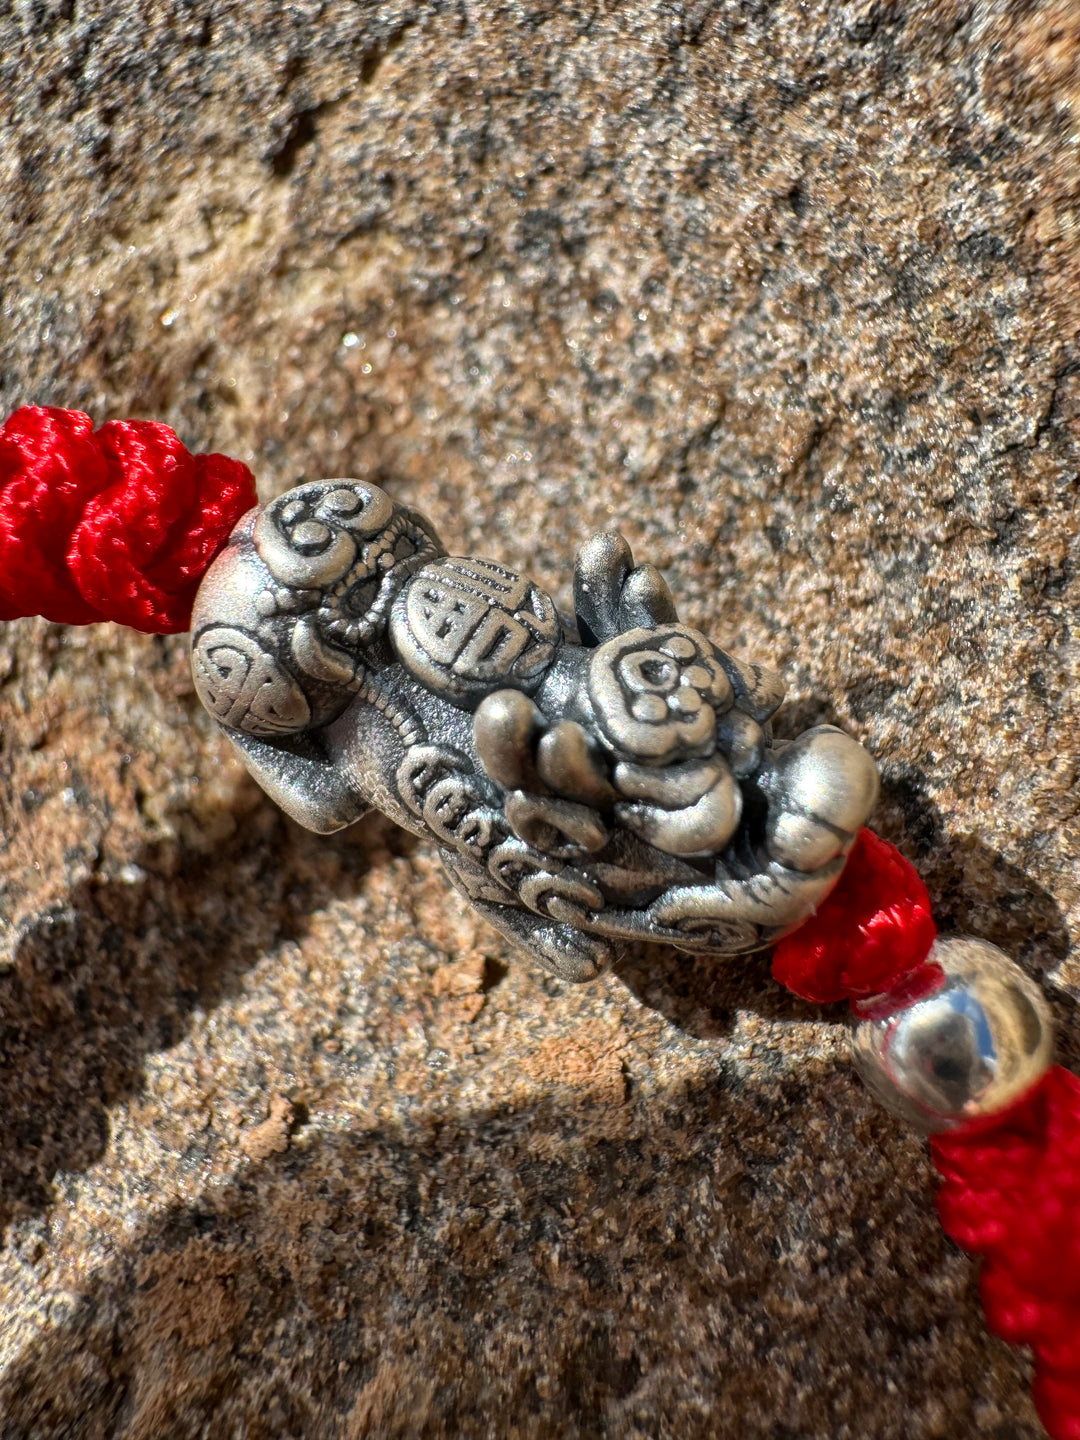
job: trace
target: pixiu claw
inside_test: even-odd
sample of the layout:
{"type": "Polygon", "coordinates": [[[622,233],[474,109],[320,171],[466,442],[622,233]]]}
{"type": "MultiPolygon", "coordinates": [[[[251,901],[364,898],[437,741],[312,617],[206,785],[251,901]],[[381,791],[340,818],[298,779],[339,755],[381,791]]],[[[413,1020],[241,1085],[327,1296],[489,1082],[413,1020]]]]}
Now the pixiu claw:
{"type": "Polygon", "coordinates": [[[192,660],[196,689],[262,786],[298,822],[321,833],[337,830],[376,806],[412,832],[437,842],[451,882],[510,940],[566,979],[585,981],[616,961],[631,943],[650,939],[702,954],[734,954],[767,945],[805,920],[831,890],[878,793],[875,763],[855,741],[829,725],[809,730],[787,745],[772,741],[770,719],[784,696],[778,677],[761,667],[737,661],[680,621],[668,587],[652,565],[636,565],[622,536],[593,535],[577,554],[572,620],[533,581],[492,561],[447,557],[428,522],[375,487],[357,480],[328,480],[299,487],[242,519],[203,581],[194,607],[192,660]]]}

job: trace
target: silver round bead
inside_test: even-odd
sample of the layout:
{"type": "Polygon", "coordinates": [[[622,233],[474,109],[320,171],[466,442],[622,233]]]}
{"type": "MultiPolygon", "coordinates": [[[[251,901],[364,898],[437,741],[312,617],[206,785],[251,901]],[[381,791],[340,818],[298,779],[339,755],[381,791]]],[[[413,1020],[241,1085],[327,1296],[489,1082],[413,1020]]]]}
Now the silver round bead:
{"type": "Polygon", "coordinates": [[[897,992],[860,1003],[856,1012],[852,1043],[854,1061],[868,1088],[888,1107],[925,1132],[950,1131],[1007,1108],[1036,1084],[1052,1063],[1053,1039],[1050,1011],[1039,988],[999,948],[975,938],[937,939],[921,972],[897,992]]]}

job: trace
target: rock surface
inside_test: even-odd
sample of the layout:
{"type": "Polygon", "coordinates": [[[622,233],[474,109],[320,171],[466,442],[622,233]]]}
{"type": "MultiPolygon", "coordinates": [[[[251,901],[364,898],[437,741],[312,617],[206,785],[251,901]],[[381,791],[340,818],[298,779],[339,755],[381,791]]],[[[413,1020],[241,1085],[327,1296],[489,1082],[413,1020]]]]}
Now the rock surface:
{"type": "MultiPolygon", "coordinates": [[[[303,477],[368,475],[428,512],[452,549],[503,558],[566,597],[573,546],[589,529],[618,525],[667,575],[689,621],[786,673],[793,724],[835,718],[880,756],[885,785],[876,825],[921,864],[944,925],[997,941],[1046,981],[1066,1063],[1080,1063],[1080,895],[1077,468],[1080,457],[1080,22],[1071,0],[918,3],[422,3],[22,0],[0,9],[1,411],[34,401],[167,420],[193,448],[224,450],[252,463],[267,497],[303,477]]],[[[982,1328],[975,1270],[936,1228],[926,1148],[875,1109],[850,1071],[840,1021],[777,992],[763,957],[711,967],[657,949],[589,988],[570,990],[515,960],[446,887],[432,853],[378,821],[326,840],[300,832],[259,796],[195,702],[181,641],[26,621],[2,627],[0,1056],[0,1436],[28,1437],[336,1437],[1036,1438],[1025,1360],[982,1328]]]]}

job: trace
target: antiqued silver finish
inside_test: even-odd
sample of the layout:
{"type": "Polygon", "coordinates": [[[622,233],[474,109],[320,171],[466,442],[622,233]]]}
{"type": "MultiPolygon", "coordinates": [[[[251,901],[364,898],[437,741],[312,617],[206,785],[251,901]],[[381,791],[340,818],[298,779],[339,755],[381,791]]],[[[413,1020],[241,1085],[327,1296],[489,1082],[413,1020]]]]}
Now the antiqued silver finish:
{"type": "Polygon", "coordinates": [[[854,1061],[869,1089],[887,1106],[924,1132],[950,1131],[1007,1108],[1037,1083],[1052,1063],[1053,1041],[1050,1012],[1038,987],[998,947],[974,938],[937,939],[922,970],[898,994],[876,997],[859,1005],[852,1038],[854,1061]]]}
{"type": "Polygon", "coordinates": [[[418,582],[403,589],[393,607],[390,626],[391,644],[411,673],[433,689],[468,704],[486,696],[496,687],[510,685],[531,691],[536,688],[552,660],[563,632],[552,600],[529,579],[487,560],[444,558],[425,566],[418,582]]]}
{"type": "Polygon", "coordinates": [[[567,619],[534,581],[490,560],[447,557],[428,522],[365,481],[336,479],[303,485],[244,517],[200,587],[193,618],[192,660],[196,689],[261,785],[296,821],[323,833],[351,824],[373,805],[438,846],[451,881],[507,937],[566,979],[586,980],[614,962],[634,942],[654,939],[697,953],[732,954],[766,945],[805,919],[835,884],[854,836],[874,805],[878,782],[872,759],[856,742],[833,727],[819,726],[786,745],[772,742],[770,720],[784,693],[775,674],[733,658],[679,620],[672,596],[655,567],[637,564],[621,535],[593,535],[578,553],[574,576],[575,618],[567,619]]]}

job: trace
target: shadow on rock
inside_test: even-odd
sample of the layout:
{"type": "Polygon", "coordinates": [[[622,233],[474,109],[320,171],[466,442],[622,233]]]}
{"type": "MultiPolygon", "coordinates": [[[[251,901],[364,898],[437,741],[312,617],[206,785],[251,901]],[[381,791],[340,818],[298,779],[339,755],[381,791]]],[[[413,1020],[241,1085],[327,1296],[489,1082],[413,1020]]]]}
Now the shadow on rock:
{"type": "Polygon", "coordinates": [[[771,980],[770,951],[731,957],[694,956],[666,947],[643,947],[617,969],[618,977],[640,1003],[655,1011],[680,1030],[701,1040],[722,1040],[729,1036],[738,1011],[749,1011],[770,1020],[793,1021],[821,1018],[822,1010],[803,1001],[771,980]]]}
{"type": "Polygon", "coordinates": [[[684,1439],[831,1434],[836,1413],[878,1415],[880,1438],[912,1434],[912,1398],[947,1385],[957,1433],[975,1433],[974,1398],[990,1365],[1022,1396],[1021,1364],[981,1330],[973,1282],[936,1227],[931,1207],[909,1201],[929,1183],[922,1148],[875,1145],[870,1108],[851,1115],[868,1140],[863,1174],[836,1176],[805,1141],[821,1099],[768,1086],[730,1089],[712,1082],[605,1107],[583,1090],[555,1083],[542,1103],[436,1118],[426,1114],[353,1134],[307,1126],[293,1136],[290,1150],[238,1171],[228,1186],[161,1214],[118,1258],[95,1274],[64,1319],[42,1331],[0,1381],[2,1440],[115,1436],[159,1440],[207,1434],[302,1440],[466,1439],[583,1440],[642,1434],[638,1418],[663,1414],[666,1432],[684,1439]]]}
{"type": "Polygon", "coordinates": [[[338,895],[354,893],[373,848],[405,850],[412,840],[377,816],[340,836],[318,838],[297,828],[267,802],[261,802],[220,849],[195,855],[172,843],[145,852],[116,879],[77,884],[64,904],[33,917],[17,936],[11,965],[0,973],[0,1111],[4,1118],[4,1142],[0,1150],[0,1224],[48,1206],[56,1172],[83,1170],[101,1157],[108,1137],[108,1108],[139,1088],[146,1054],[173,1044],[185,1033],[193,1011],[210,1009],[236,988],[246,970],[266,951],[302,933],[309,913],[338,895]]]}

